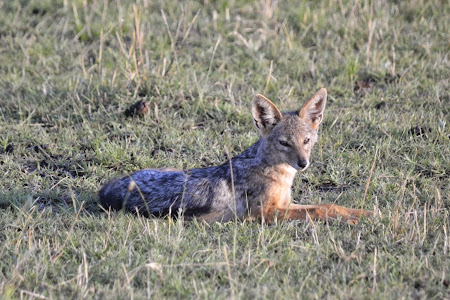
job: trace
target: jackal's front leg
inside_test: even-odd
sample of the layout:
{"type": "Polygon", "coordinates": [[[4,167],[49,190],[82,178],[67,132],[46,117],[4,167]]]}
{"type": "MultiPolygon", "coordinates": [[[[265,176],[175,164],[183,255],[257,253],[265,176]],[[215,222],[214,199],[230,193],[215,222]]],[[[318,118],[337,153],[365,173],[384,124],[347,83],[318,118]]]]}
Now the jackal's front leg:
{"type": "Polygon", "coordinates": [[[268,208],[263,210],[263,217],[266,222],[273,222],[275,219],[280,220],[307,220],[311,219],[316,220],[321,220],[327,222],[331,220],[337,220],[339,219],[350,224],[358,224],[361,217],[363,216],[367,217],[372,215],[372,212],[359,209],[353,209],[331,204],[307,205],[290,204],[287,208],[268,208]]]}

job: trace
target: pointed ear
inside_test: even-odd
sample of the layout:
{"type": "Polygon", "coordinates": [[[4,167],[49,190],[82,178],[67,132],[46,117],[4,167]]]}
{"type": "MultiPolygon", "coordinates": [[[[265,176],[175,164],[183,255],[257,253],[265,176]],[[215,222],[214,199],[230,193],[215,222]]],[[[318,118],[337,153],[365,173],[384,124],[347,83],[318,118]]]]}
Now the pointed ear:
{"type": "Polygon", "coordinates": [[[327,95],[327,91],[325,88],[321,88],[301,109],[299,113],[300,118],[305,120],[310,123],[313,129],[317,130],[323,118],[323,114],[326,104],[327,95]]]}
{"type": "Polygon", "coordinates": [[[257,94],[254,99],[252,109],[252,113],[255,125],[259,130],[262,136],[267,136],[276,124],[281,121],[282,117],[281,113],[275,105],[269,100],[265,97],[259,94],[257,94]]]}

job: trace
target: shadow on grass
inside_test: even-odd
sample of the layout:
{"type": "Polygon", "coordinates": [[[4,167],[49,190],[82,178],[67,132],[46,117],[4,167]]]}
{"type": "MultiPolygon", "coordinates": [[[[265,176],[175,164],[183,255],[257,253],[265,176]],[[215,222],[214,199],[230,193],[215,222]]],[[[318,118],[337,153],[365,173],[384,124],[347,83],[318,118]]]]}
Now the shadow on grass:
{"type": "Polygon", "coordinates": [[[97,191],[91,190],[77,190],[61,189],[54,191],[48,191],[34,192],[22,189],[14,189],[0,195],[0,210],[9,210],[12,212],[19,211],[28,211],[34,209],[41,212],[45,211],[49,211],[53,214],[64,213],[77,213],[81,209],[80,214],[99,215],[104,212],[98,204],[98,200],[97,191]]]}

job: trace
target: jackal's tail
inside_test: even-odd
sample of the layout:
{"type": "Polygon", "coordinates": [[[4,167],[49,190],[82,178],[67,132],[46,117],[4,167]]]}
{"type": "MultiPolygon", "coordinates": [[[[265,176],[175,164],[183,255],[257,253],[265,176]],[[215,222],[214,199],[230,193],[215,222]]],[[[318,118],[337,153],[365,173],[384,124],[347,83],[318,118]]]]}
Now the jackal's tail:
{"type": "Polygon", "coordinates": [[[121,210],[124,206],[124,202],[127,194],[127,190],[128,182],[127,178],[120,179],[114,180],[104,185],[99,192],[99,201],[101,206],[107,210],[111,209],[114,210],[121,210]]]}

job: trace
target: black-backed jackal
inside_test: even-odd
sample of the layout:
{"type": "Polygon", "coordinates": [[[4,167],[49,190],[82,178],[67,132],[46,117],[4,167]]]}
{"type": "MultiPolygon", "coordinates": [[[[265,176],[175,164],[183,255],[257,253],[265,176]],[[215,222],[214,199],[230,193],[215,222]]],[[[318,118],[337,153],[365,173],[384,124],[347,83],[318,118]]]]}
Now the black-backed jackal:
{"type": "Polygon", "coordinates": [[[182,214],[186,219],[195,218],[209,222],[249,218],[259,219],[269,223],[278,220],[296,220],[317,219],[326,221],[337,218],[349,223],[358,223],[360,216],[370,216],[370,212],[362,210],[346,208],[332,204],[302,205],[291,203],[291,190],[297,170],[305,171],[309,165],[311,151],[318,138],[318,128],[323,118],[327,95],[326,89],[322,88],[298,111],[281,113],[273,103],[262,95],[256,95],[253,102],[252,111],[255,126],[259,129],[261,137],[256,143],[239,155],[219,166],[187,170],[157,169],[145,169],[106,184],[99,192],[100,202],[103,207],[119,210],[123,208],[132,212],[137,212],[147,216],[152,215],[161,216],[182,214]]]}

